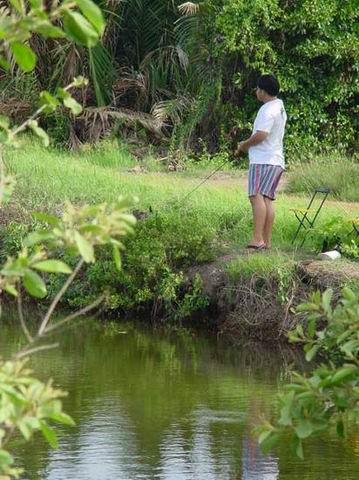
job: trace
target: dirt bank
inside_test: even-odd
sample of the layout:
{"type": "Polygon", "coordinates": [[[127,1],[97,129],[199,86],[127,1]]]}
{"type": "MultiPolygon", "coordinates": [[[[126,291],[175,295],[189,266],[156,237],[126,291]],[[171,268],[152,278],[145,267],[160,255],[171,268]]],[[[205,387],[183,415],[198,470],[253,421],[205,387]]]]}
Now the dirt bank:
{"type": "Polygon", "coordinates": [[[219,333],[231,336],[250,338],[265,341],[273,341],[284,340],[288,331],[294,328],[300,318],[295,312],[295,307],[306,298],[315,290],[323,291],[328,288],[332,288],[338,296],[343,284],[359,285],[359,263],[344,260],[336,262],[313,260],[298,262],[290,278],[285,281],[276,275],[267,276],[254,274],[249,278],[245,276],[241,276],[234,282],[228,274],[227,266],[231,261],[235,260],[237,255],[227,255],[209,264],[193,267],[186,272],[189,285],[197,275],[201,278],[203,286],[203,294],[209,298],[209,312],[216,320],[216,327],[219,333]]]}

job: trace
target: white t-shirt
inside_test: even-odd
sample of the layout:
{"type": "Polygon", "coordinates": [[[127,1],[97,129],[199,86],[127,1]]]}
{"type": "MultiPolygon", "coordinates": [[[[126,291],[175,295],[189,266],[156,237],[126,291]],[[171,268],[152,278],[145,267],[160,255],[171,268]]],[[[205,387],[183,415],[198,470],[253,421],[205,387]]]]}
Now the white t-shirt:
{"type": "Polygon", "coordinates": [[[265,140],[258,144],[249,148],[249,158],[250,164],[267,164],[280,166],[284,169],[283,139],[287,117],[282,100],[278,99],[274,99],[264,104],[259,110],[254,123],[253,130],[253,134],[257,131],[261,131],[268,132],[268,136],[265,140]]]}

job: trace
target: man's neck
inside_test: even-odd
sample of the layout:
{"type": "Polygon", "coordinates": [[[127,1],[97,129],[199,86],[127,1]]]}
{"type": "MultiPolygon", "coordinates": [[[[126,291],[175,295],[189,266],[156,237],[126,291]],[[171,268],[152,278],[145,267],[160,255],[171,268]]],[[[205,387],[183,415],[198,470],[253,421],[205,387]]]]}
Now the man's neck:
{"type": "Polygon", "coordinates": [[[270,96],[268,95],[264,100],[263,98],[263,102],[264,104],[277,99],[277,96],[270,96]]]}

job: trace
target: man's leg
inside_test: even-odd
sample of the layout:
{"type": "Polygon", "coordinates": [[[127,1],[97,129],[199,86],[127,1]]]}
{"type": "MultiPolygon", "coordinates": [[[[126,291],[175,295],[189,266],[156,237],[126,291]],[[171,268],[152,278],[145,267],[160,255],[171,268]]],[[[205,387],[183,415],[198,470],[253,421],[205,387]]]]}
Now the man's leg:
{"type": "Polygon", "coordinates": [[[259,246],[263,244],[264,240],[263,235],[265,223],[266,221],[267,209],[264,197],[260,194],[255,194],[257,195],[249,197],[252,206],[253,216],[254,229],[252,239],[249,245],[259,246]]]}
{"type": "Polygon", "coordinates": [[[266,197],[264,197],[264,201],[266,206],[266,215],[263,233],[263,238],[266,245],[266,248],[271,248],[272,230],[273,225],[275,217],[275,213],[274,209],[273,202],[272,200],[266,197]]]}

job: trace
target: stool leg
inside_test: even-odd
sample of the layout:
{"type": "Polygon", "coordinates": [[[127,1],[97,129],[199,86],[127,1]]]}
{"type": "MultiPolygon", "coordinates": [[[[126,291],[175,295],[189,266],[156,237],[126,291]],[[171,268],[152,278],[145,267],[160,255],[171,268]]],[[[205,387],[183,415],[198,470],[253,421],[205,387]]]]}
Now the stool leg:
{"type": "Polygon", "coordinates": [[[307,211],[300,220],[296,213],[296,218],[298,219],[299,223],[299,225],[294,236],[293,241],[292,239],[292,243],[293,245],[298,235],[301,228],[301,227],[306,228],[304,222],[304,220],[308,220],[309,221],[307,217],[307,211]]]}

